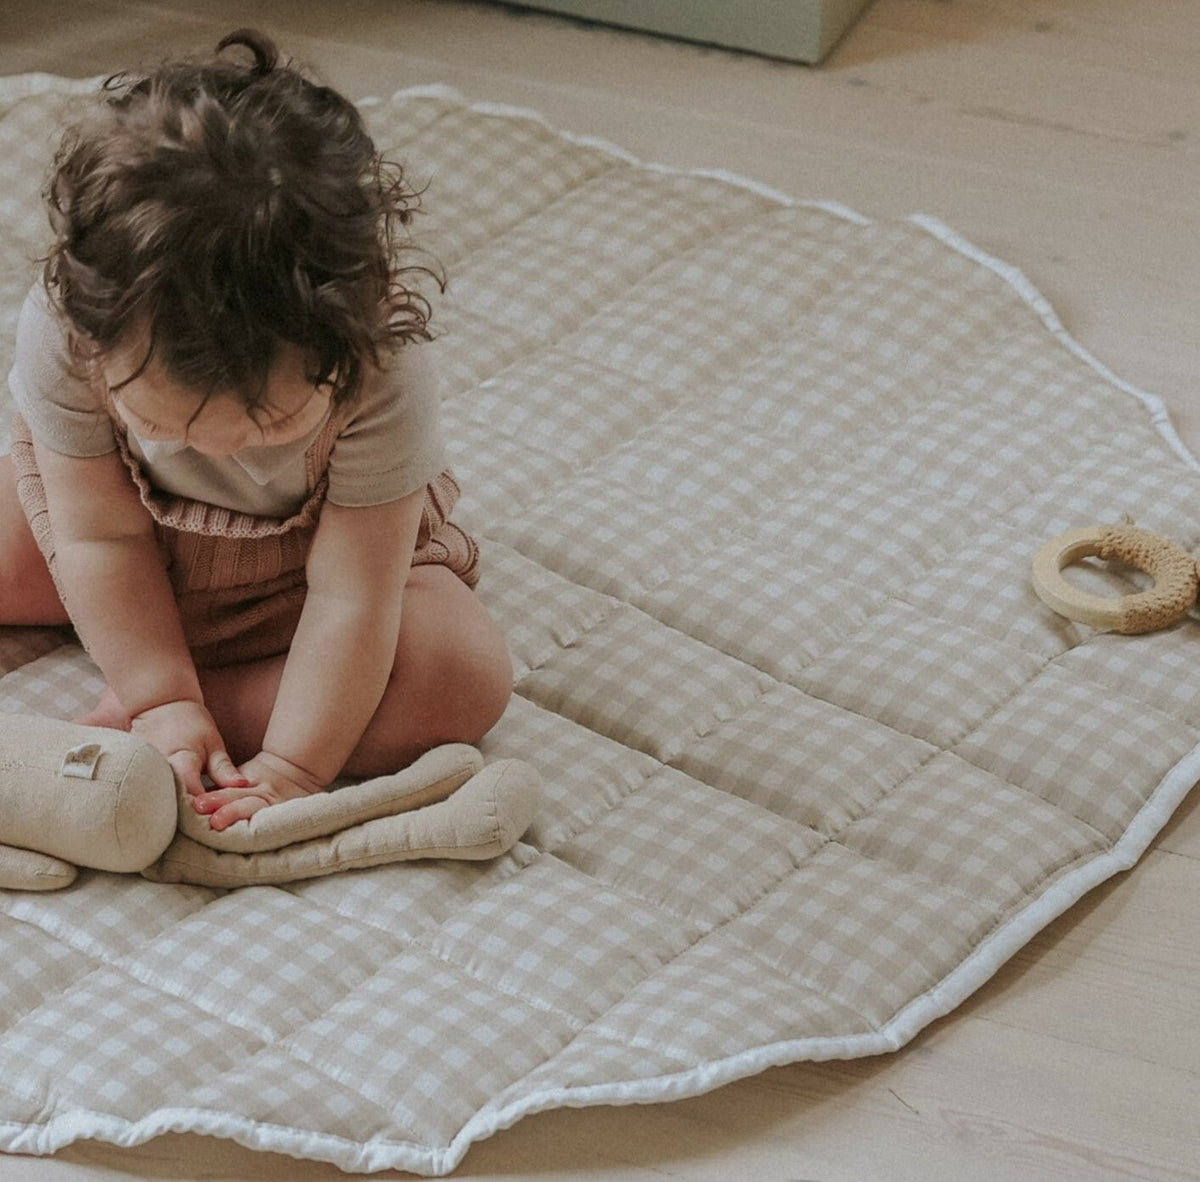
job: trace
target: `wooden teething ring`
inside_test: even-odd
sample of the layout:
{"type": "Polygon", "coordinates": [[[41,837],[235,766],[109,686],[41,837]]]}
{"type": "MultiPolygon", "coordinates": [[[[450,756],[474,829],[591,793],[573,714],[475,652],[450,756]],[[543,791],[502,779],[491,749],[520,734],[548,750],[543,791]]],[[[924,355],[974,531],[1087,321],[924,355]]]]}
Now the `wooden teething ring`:
{"type": "Polygon", "coordinates": [[[1045,543],[1033,559],[1033,587],[1040,598],[1055,611],[1071,619],[1101,629],[1127,634],[1143,633],[1167,627],[1181,619],[1196,601],[1200,580],[1195,560],[1177,542],[1131,525],[1085,527],[1069,531],[1045,543]],[[1087,557],[1119,561],[1151,575],[1155,585],[1143,592],[1113,598],[1085,593],[1067,582],[1061,572],[1064,567],[1087,557]]]}

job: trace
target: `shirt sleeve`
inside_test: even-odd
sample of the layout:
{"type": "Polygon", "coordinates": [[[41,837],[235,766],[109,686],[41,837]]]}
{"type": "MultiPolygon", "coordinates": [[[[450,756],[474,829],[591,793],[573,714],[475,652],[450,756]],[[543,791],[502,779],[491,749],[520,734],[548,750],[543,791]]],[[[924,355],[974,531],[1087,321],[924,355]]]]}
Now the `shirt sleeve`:
{"type": "Polygon", "coordinates": [[[389,369],[370,375],[334,445],[329,464],[329,501],[347,507],[373,506],[400,499],[434,480],[445,466],[445,452],[440,423],[440,391],[430,349],[422,345],[407,344],[398,349],[389,369]]]}
{"type": "Polygon", "coordinates": [[[54,311],[40,282],[31,289],[21,309],[17,327],[14,360],[8,379],[15,406],[39,443],[61,454],[74,457],[93,457],[115,450],[112,424],[100,398],[85,379],[76,372],[65,325],[54,311]]]}

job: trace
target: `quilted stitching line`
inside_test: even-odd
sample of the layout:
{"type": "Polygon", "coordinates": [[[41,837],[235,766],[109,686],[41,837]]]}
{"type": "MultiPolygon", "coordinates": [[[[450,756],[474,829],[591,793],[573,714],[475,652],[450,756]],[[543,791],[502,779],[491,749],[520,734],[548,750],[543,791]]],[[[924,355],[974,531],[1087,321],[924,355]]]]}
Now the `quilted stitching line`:
{"type": "MultiPolygon", "coordinates": [[[[553,1016],[573,1031],[572,1038],[588,1029],[595,1020],[594,1016],[584,1018],[568,1009],[551,1003],[514,987],[506,987],[487,977],[472,963],[466,952],[456,955],[450,950],[437,948],[438,934],[435,930],[422,936],[416,941],[428,954],[498,995],[527,1006],[546,1016],[553,1016]]],[[[669,909],[661,906],[635,893],[601,879],[594,879],[595,884],[608,893],[624,896],[647,911],[669,913],[669,909]]],[[[681,954],[675,953],[646,969],[639,981],[647,980],[681,954]]],[[[558,855],[553,851],[541,851],[542,857],[558,861],[558,855]]],[[[620,1002],[618,997],[606,1009],[620,1002]]],[[[687,917],[679,916],[691,923],[696,922],[687,917]]],[[[584,871],[578,871],[590,878],[584,871]]]]}

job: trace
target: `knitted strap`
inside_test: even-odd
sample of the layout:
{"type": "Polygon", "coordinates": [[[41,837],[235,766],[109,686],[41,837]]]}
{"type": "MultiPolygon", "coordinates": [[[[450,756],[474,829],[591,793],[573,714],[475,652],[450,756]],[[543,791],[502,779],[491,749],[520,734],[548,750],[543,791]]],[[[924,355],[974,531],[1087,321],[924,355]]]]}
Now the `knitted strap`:
{"type": "Polygon", "coordinates": [[[170,531],[207,537],[260,539],[281,536],[301,527],[315,527],[324,498],[327,482],[325,471],[339,428],[340,416],[333,411],[304,456],[309,495],[297,512],[284,519],[244,513],[190,498],[166,493],[152,486],[130,448],[125,427],[114,418],[114,435],[119,453],[139,493],[141,501],[156,523],[170,531]]]}
{"type": "Polygon", "coordinates": [[[1174,541],[1130,525],[1088,527],[1069,531],[1045,543],[1033,560],[1033,586],[1040,599],[1061,615],[1097,628],[1127,634],[1145,633],[1170,626],[1180,620],[1195,603],[1200,585],[1200,572],[1192,556],[1174,541]],[[1071,585],[1061,576],[1063,567],[1088,557],[1120,562],[1151,575],[1155,585],[1143,592],[1113,598],[1090,594],[1071,585]]]}

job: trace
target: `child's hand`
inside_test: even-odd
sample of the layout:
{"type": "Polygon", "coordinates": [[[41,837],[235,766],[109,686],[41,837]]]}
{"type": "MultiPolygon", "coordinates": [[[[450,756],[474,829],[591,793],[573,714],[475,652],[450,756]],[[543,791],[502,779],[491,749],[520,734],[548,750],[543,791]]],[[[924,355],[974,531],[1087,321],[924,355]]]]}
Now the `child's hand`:
{"type": "Polygon", "coordinates": [[[155,706],[132,718],[132,732],[165,755],[184,788],[194,796],[205,792],[201,776],[207,774],[213,783],[223,788],[240,788],[251,783],[237,768],[225,750],[222,739],[210,714],[200,703],[189,700],[180,700],[155,706]]]}
{"type": "Polygon", "coordinates": [[[220,787],[195,797],[192,803],[197,812],[209,815],[211,829],[221,831],[239,820],[247,819],[260,809],[274,803],[322,791],[326,787],[303,769],[276,755],[263,751],[240,768],[250,787],[220,787]]]}

